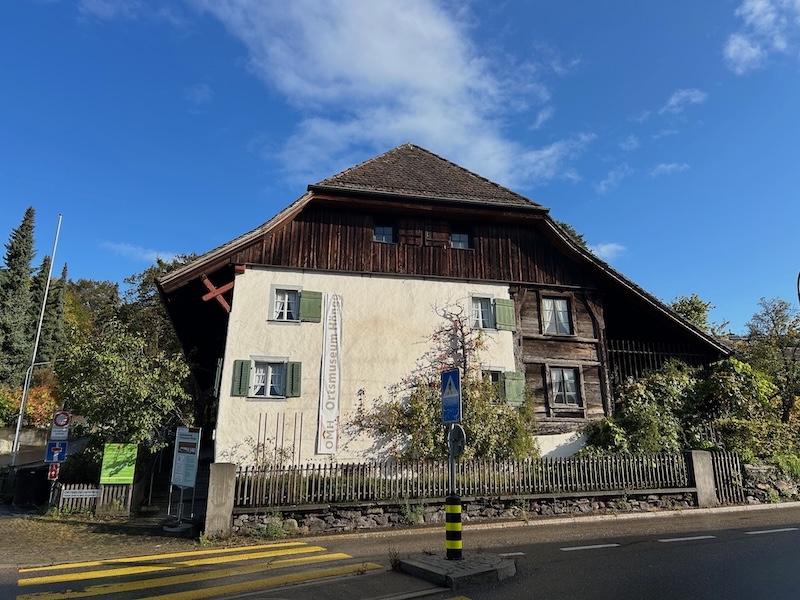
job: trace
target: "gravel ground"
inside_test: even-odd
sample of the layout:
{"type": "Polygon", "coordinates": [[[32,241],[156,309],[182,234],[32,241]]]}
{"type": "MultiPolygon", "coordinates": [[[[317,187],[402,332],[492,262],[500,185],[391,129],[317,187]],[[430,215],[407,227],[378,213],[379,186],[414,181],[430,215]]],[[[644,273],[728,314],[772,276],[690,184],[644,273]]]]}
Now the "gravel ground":
{"type": "Polygon", "coordinates": [[[3,505],[0,509],[0,563],[15,564],[19,567],[47,565],[66,562],[75,562],[197,549],[201,547],[196,539],[191,539],[187,536],[179,537],[164,532],[161,526],[163,519],[83,519],[75,517],[44,517],[34,513],[14,511],[3,505]]]}

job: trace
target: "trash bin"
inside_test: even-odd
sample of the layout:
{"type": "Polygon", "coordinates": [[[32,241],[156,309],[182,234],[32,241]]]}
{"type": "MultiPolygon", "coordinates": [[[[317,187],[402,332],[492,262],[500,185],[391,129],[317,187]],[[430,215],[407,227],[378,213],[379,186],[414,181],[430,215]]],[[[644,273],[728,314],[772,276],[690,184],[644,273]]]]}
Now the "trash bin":
{"type": "Polygon", "coordinates": [[[19,468],[16,473],[16,477],[13,496],[13,504],[16,506],[31,505],[38,506],[44,506],[49,500],[51,483],[48,479],[48,469],[46,465],[41,467],[35,467],[19,468]]]}

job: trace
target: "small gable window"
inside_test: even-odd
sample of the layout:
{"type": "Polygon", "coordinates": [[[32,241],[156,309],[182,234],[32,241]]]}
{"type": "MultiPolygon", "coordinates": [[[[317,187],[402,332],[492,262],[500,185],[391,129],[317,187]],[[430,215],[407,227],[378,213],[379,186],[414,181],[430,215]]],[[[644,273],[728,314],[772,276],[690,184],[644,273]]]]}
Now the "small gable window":
{"type": "Polygon", "coordinates": [[[469,235],[464,232],[451,232],[451,247],[458,249],[469,249],[469,235]]]}
{"type": "Polygon", "coordinates": [[[374,241],[378,242],[387,243],[394,243],[394,227],[390,225],[384,224],[374,226],[374,241]]]}

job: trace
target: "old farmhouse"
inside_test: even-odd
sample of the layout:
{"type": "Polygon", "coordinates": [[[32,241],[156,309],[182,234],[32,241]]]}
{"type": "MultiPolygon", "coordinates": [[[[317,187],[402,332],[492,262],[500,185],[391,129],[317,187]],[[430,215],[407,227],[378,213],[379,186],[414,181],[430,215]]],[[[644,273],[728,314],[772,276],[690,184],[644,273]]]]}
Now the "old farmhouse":
{"type": "Polygon", "coordinates": [[[645,373],[673,356],[692,364],[707,363],[729,353],[726,347],[696,328],[574,241],[548,214],[549,209],[419,147],[408,143],[308,187],[305,194],[264,224],[163,277],[158,286],[201,388],[209,390],[209,427],[214,429],[215,460],[248,462],[259,443],[284,449],[292,461],[370,459],[370,443],[345,427],[359,397],[376,398],[407,375],[425,349],[424,342],[442,320],[434,308],[454,303],[467,308],[471,326],[485,329],[486,348],[480,359],[483,370],[508,391],[507,401],[519,401],[522,385],[534,394],[541,450],[552,455],[573,451],[576,434],[587,422],[613,413],[615,381],[645,373]]]}

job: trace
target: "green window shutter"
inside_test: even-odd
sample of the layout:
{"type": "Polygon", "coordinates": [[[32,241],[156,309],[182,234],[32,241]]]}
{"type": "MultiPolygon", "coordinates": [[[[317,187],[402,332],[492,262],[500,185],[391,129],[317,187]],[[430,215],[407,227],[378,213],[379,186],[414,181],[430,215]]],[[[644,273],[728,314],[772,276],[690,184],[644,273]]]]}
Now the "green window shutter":
{"type": "Polygon", "coordinates": [[[220,393],[221,389],[221,379],[223,364],[223,358],[218,358],[217,363],[213,393],[213,398],[219,398],[220,393]]]}
{"type": "Polygon", "coordinates": [[[512,372],[505,372],[503,378],[503,383],[502,388],[504,400],[510,405],[520,407],[524,405],[525,399],[525,377],[524,373],[512,372]]]}
{"type": "Polygon", "coordinates": [[[499,330],[516,331],[516,319],[514,305],[514,301],[506,299],[495,299],[495,313],[496,328],[499,330]]]}
{"type": "Polygon", "coordinates": [[[302,290],[300,297],[299,321],[319,323],[321,321],[322,307],[322,293],[318,292],[302,290]]]}
{"type": "Polygon", "coordinates": [[[245,396],[249,395],[250,379],[251,361],[247,360],[235,360],[234,362],[232,387],[231,396],[245,396]]]}
{"type": "Polygon", "coordinates": [[[301,394],[301,387],[302,371],[300,362],[289,362],[287,365],[286,392],[286,397],[299,397],[301,394]]]}

